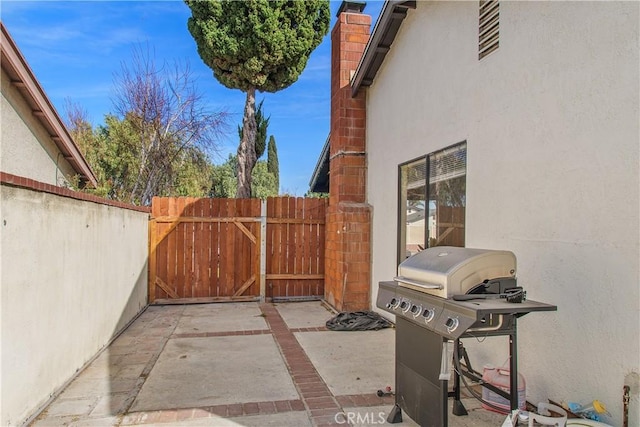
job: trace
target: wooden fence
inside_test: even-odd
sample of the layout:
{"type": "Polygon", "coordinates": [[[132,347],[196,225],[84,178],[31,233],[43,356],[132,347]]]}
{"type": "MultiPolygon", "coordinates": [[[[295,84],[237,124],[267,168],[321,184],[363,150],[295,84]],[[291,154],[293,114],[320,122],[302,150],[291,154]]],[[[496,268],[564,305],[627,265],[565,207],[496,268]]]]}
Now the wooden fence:
{"type": "Polygon", "coordinates": [[[197,302],[235,300],[263,300],[267,298],[298,298],[322,296],[324,292],[324,239],[326,199],[314,199],[283,197],[264,200],[250,199],[153,198],[152,215],[149,226],[150,257],[149,264],[149,302],[197,302]]]}
{"type": "Polygon", "coordinates": [[[456,246],[463,247],[465,244],[465,207],[453,207],[441,205],[436,205],[436,237],[434,241],[430,242],[430,246],[456,246]]]}

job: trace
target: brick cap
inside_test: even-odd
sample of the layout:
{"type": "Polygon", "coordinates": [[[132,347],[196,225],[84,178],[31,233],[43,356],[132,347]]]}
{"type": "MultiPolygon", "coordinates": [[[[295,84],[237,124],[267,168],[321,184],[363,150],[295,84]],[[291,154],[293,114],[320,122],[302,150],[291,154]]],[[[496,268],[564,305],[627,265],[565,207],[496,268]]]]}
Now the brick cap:
{"type": "Polygon", "coordinates": [[[362,13],[366,6],[366,2],[360,1],[348,1],[344,0],[341,5],[337,12],[336,17],[343,13],[362,13]]]}
{"type": "Polygon", "coordinates": [[[38,181],[29,178],[0,171],[0,184],[24,189],[39,192],[51,194],[58,196],[109,206],[141,212],[150,213],[151,209],[145,206],[138,206],[114,200],[107,199],[86,193],[75,191],[65,187],[61,187],[38,181]]]}

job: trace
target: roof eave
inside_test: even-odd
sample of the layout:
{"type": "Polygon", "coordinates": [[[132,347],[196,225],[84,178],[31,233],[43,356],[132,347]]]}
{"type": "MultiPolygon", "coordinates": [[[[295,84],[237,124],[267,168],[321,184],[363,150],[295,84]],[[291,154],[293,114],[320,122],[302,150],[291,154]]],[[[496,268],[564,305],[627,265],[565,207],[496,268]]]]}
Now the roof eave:
{"type": "Polygon", "coordinates": [[[357,94],[361,86],[370,86],[374,78],[393,42],[402,22],[406,16],[408,9],[415,9],[416,5],[416,0],[409,1],[403,0],[387,0],[384,5],[355,73],[351,80],[352,96],[357,94]]]}
{"type": "Polygon", "coordinates": [[[73,140],[59,115],[47,96],[3,23],[0,20],[1,34],[1,65],[7,72],[11,78],[12,82],[26,99],[32,110],[34,116],[49,133],[52,140],[83,182],[93,187],[97,187],[97,180],[88,163],[73,140]]]}

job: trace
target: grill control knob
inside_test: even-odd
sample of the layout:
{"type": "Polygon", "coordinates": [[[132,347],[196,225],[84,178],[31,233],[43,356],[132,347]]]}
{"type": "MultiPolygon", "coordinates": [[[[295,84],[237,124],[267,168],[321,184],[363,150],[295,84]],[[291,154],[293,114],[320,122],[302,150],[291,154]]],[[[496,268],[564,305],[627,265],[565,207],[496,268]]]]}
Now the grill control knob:
{"type": "Polygon", "coordinates": [[[422,311],[422,307],[417,305],[412,305],[410,311],[414,316],[414,317],[418,316],[421,312],[422,311]]]}
{"type": "Polygon", "coordinates": [[[387,308],[390,309],[395,309],[398,305],[398,301],[396,297],[392,298],[390,302],[387,304],[387,308]]]}
{"type": "Polygon", "coordinates": [[[402,303],[400,305],[400,309],[405,313],[409,310],[410,306],[410,302],[408,301],[402,301],[402,303]]]}
{"type": "Polygon", "coordinates": [[[423,311],[422,315],[427,323],[433,320],[435,313],[436,312],[432,309],[428,309],[428,308],[423,311]]]}
{"type": "Polygon", "coordinates": [[[446,326],[449,333],[453,332],[458,326],[459,324],[459,320],[456,318],[448,318],[446,322],[445,321],[445,326],[446,326]]]}

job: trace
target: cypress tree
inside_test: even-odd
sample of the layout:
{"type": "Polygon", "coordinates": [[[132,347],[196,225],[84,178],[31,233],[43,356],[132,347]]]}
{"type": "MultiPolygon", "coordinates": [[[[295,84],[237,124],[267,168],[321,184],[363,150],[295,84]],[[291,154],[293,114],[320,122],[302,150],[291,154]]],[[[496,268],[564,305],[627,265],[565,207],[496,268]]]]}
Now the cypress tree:
{"type": "Polygon", "coordinates": [[[275,179],[276,188],[279,194],[279,165],[276,144],[275,139],[272,134],[269,139],[267,155],[267,171],[270,172],[274,175],[275,179]]]}
{"type": "Polygon", "coordinates": [[[277,92],[293,84],[305,68],[310,54],[321,42],[330,25],[329,0],[281,1],[258,0],[244,1],[218,0],[184,0],[192,11],[187,26],[197,45],[198,52],[203,62],[211,68],[215,77],[220,83],[229,88],[242,90],[246,95],[243,123],[243,135],[238,150],[237,198],[247,198],[251,196],[251,172],[257,160],[254,146],[257,127],[255,116],[255,91],[277,92]]]}
{"type": "MultiPolygon", "coordinates": [[[[256,131],[255,143],[255,147],[256,159],[261,158],[265,151],[266,147],[266,143],[267,131],[270,119],[270,116],[265,118],[262,110],[264,99],[257,105],[255,114],[255,118],[257,126],[256,131]]],[[[243,128],[240,126],[238,126],[238,133],[241,141],[243,137],[243,128]]]]}

